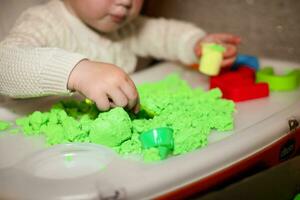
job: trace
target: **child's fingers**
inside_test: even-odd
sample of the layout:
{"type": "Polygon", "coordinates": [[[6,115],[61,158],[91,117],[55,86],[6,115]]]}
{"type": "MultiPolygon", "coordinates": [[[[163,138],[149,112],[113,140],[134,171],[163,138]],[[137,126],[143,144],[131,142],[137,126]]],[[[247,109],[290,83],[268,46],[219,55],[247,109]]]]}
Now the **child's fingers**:
{"type": "Polygon", "coordinates": [[[202,55],[202,50],[200,46],[200,44],[198,48],[197,46],[195,49],[195,54],[198,58],[199,57],[202,55]]]}
{"type": "Polygon", "coordinates": [[[195,55],[198,57],[200,57],[202,53],[202,49],[200,41],[199,41],[197,42],[196,43],[194,49],[195,55]]]}
{"type": "Polygon", "coordinates": [[[223,57],[226,58],[230,58],[236,56],[237,52],[237,47],[234,45],[230,44],[227,44],[223,46],[227,49],[226,50],[223,54],[223,57]]]}
{"type": "Polygon", "coordinates": [[[140,102],[139,98],[137,98],[137,102],[133,109],[132,109],[135,114],[137,114],[140,110],[140,102]]]}
{"type": "Polygon", "coordinates": [[[113,90],[107,91],[107,94],[109,98],[115,106],[123,107],[127,106],[128,102],[128,100],[126,96],[120,88],[114,88],[113,90]]]}
{"type": "Polygon", "coordinates": [[[223,43],[227,43],[236,45],[240,43],[241,42],[241,38],[238,36],[226,33],[220,33],[216,34],[212,34],[214,35],[212,36],[223,43]]]}
{"type": "Polygon", "coordinates": [[[138,92],[135,85],[133,81],[128,77],[126,80],[125,84],[122,84],[121,88],[127,97],[129,101],[127,106],[130,110],[134,108],[139,102],[139,97],[138,92]]]}
{"type": "Polygon", "coordinates": [[[236,58],[237,57],[231,57],[233,58],[224,59],[221,64],[221,67],[227,67],[232,66],[236,58]]]}
{"type": "Polygon", "coordinates": [[[88,97],[88,98],[92,99],[96,104],[99,110],[104,111],[108,110],[110,107],[110,103],[108,97],[105,93],[97,93],[97,96],[95,97],[90,97],[92,98],[88,97]]]}
{"type": "Polygon", "coordinates": [[[128,100],[128,103],[127,108],[130,110],[134,108],[134,107],[137,103],[138,98],[138,94],[134,86],[133,88],[132,85],[128,83],[127,83],[125,84],[124,84],[120,87],[123,92],[126,96],[128,100]]]}
{"type": "Polygon", "coordinates": [[[113,102],[110,102],[110,108],[114,108],[118,106],[113,102]]]}

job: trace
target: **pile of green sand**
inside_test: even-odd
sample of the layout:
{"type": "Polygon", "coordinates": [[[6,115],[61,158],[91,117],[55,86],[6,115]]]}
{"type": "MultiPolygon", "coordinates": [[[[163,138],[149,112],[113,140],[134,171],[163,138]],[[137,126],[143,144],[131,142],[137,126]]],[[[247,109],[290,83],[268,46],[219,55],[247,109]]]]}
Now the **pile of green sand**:
{"type": "Polygon", "coordinates": [[[213,128],[219,131],[227,131],[233,129],[233,120],[234,104],[232,101],[221,99],[222,94],[219,89],[214,89],[206,92],[199,88],[193,89],[183,80],[179,76],[174,74],[158,82],[139,85],[138,89],[140,96],[140,100],[142,109],[136,116],[119,107],[110,110],[106,112],[99,112],[95,105],[88,104],[83,101],[72,100],[62,101],[54,105],[49,112],[41,112],[37,111],[24,118],[16,119],[17,125],[21,126],[25,135],[39,135],[43,134],[46,138],[47,144],[51,145],[72,142],[87,142],[105,145],[110,147],[122,155],[129,155],[136,154],[143,155],[145,161],[160,160],[157,149],[142,149],[141,143],[139,137],[141,133],[153,128],[164,127],[171,127],[174,131],[174,146],[173,155],[178,155],[186,153],[207,145],[208,141],[208,136],[213,128]]]}
{"type": "Polygon", "coordinates": [[[0,120],[0,131],[3,131],[9,128],[10,126],[11,125],[7,122],[0,120]]]}

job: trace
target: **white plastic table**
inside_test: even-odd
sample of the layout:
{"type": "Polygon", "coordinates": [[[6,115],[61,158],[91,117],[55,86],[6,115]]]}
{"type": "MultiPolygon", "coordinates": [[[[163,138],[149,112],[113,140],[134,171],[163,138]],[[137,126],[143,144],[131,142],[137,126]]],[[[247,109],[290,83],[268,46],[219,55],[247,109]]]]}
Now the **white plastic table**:
{"type": "MultiPolygon", "coordinates": [[[[300,120],[300,89],[289,92],[272,92],[270,97],[236,103],[235,126],[233,131],[220,133],[215,131],[210,135],[208,146],[186,154],[178,156],[153,164],[146,164],[138,160],[122,158],[108,148],[99,145],[81,144],[57,145],[51,148],[45,146],[42,136],[26,137],[21,134],[0,133],[0,196],[9,199],[106,199],[150,199],[155,198],[162,199],[179,198],[197,191],[203,191],[261,162],[271,166],[283,161],[293,156],[295,152],[299,150],[300,136],[299,128],[290,127],[289,120],[300,120]],[[65,159],[72,154],[72,160],[65,159]]],[[[208,77],[174,63],[163,63],[132,75],[133,80],[137,83],[157,81],[174,72],[178,73],[194,87],[208,88],[208,77]]],[[[12,121],[19,117],[30,113],[36,110],[46,110],[58,99],[53,97],[27,100],[11,100],[0,96],[0,119],[12,121]]],[[[285,69],[300,67],[300,64],[266,59],[261,59],[261,66],[274,66],[277,73],[282,73],[285,69]]]]}

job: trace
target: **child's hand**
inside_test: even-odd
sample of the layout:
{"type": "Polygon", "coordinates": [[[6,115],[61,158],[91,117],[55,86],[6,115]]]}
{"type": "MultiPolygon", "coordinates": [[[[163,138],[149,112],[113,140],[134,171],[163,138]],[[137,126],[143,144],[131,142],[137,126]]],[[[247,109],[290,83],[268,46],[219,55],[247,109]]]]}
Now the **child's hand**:
{"type": "Polygon", "coordinates": [[[93,62],[88,60],[83,60],[74,68],[69,77],[68,86],[68,90],[75,90],[81,93],[86,97],[94,101],[100,110],[104,111],[116,106],[125,107],[131,110],[132,108],[135,113],[138,112],[139,106],[139,99],[137,90],[134,83],[126,73],[115,65],[97,62],[93,62]]]}
{"type": "Polygon", "coordinates": [[[223,67],[231,66],[234,62],[236,58],[237,52],[237,46],[240,42],[241,41],[240,37],[230,34],[223,33],[220,33],[216,34],[209,34],[198,41],[194,49],[195,53],[198,57],[200,57],[202,53],[201,46],[202,43],[216,43],[221,45],[225,47],[227,49],[226,50],[223,55],[223,60],[221,64],[222,68],[223,67]]]}

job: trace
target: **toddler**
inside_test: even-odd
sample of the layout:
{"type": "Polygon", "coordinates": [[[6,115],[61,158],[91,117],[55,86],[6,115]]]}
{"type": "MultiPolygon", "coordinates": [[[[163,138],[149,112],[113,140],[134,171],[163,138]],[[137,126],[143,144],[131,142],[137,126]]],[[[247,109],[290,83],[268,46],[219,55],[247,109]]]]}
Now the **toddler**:
{"type": "Polygon", "coordinates": [[[227,66],[233,64],[237,52],[236,47],[240,41],[239,37],[229,34],[207,34],[199,28],[191,24],[174,20],[167,20],[162,18],[154,19],[139,15],[144,0],[52,0],[45,4],[33,7],[27,10],[22,14],[9,34],[0,45],[0,93],[15,98],[25,98],[52,95],[67,95],[77,91],[95,102],[99,110],[107,110],[112,107],[119,106],[138,111],[139,98],[135,85],[128,75],[136,69],[137,57],[152,57],[161,59],[176,60],[188,65],[196,62],[201,53],[201,42],[214,42],[222,45],[227,49],[221,66],[227,66]]]}

